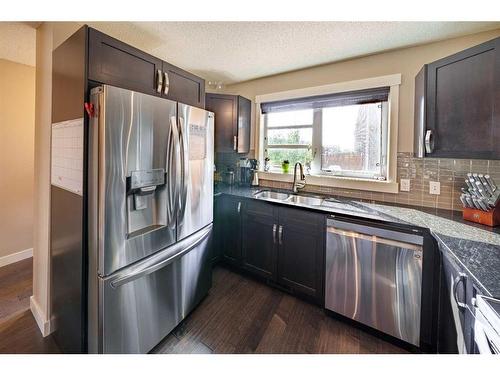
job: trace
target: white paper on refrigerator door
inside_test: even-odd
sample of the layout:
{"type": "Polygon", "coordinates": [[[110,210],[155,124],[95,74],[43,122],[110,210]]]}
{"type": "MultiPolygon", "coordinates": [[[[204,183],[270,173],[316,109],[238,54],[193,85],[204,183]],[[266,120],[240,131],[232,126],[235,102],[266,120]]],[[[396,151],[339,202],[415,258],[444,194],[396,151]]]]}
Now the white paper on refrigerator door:
{"type": "Polygon", "coordinates": [[[52,124],[51,166],[51,184],[79,195],[83,195],[83,118],[75,119],[52,124]]]}
{"type": "Polygon", "coordinates": [[[205,125],[197,124],[190,124],[189,141],[189,160],[202,160],[206,158],[206,147],[207,130],[205,125]]]}

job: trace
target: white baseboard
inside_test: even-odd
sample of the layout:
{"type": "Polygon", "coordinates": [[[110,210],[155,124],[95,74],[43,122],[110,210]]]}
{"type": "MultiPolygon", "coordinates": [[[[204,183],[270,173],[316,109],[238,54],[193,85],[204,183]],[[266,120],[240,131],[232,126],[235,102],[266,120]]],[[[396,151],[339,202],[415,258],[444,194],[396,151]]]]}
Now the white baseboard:
{"type": "Polygon", "coordinates": [[[31,295],[30,300],[30,309],[39,328],[41,332],[43,337],[45,337],[52,333],[52,326],[51,321],[46,318],[35,299],[31,295]]]}
{"type": "Polygon", "coordinates": [[[0,267],[1,267],[29,258],[33,256],[33,248],[31,248],[11,254],[1,257],[0,258],[0,267]]]}

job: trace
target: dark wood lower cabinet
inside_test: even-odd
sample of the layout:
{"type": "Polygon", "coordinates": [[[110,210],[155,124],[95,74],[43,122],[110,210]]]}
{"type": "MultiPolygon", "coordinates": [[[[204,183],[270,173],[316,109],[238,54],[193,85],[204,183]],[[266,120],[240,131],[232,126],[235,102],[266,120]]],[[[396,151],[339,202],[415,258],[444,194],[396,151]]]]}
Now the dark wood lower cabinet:
{"type": "Polygon", "coordinates": [[[276,280],[277,248],[277,213],[274,206],[261,202],[253,202],[249,201],[245,207],[242,223],[242,266],[249,271],[267,279],[276,280]]]}
{"type": "Polygon", "coordinates": [[[222,219],[221,221],[222,225],[220,229],[222,248],[222,259],[232,265],[240,266],[241,262],[241,214],[244,202],[240,199],[236,199],[232,197],[223,197],[221,204],[221,213],[222,219]]]}
{"type": "Polygon", "coordinates": [[[271,281],[291,292],[302,296],[323,306],[324,241],[325,235],[325,215],[304,210],[285,207],[265,202],[248,199],[239,200],[225,195],[219,203],[222,208],[220,218],[220,232],[222,247],[222,260],[231,265],[236,266],[248,273],[252,274],[263,280],[271,281]]]}
{"type": "Polygon", "coordinates": [[[278,283],[279,283],[303,295],[309,296],[318,301],[323,301],[324,246],[325,228],[324,215],[309,212],[295,209],[284,208],[280,208],[278,266],[278,283]]]}
{"type": "Polygon", "coordinates": [[[442,275],[439,309],[439,335],[438,352],[455,354],[458,353],[471,353],[473,345],[473,317],[471,311],[475,309],[471,304],[473,289],[473,285],[467,274],[463,272],[460,265],[449,255],[442,256],[442,266],[441,277],[442,275]]]}
{"type": "Polygon", "coordinates": [[[216,264],[220,259],[222,255],[222,235],[222,196],[214,196],[213,215],[213,227],[211,249],[212,247],[211,254],[212,264],[216,264]]]}

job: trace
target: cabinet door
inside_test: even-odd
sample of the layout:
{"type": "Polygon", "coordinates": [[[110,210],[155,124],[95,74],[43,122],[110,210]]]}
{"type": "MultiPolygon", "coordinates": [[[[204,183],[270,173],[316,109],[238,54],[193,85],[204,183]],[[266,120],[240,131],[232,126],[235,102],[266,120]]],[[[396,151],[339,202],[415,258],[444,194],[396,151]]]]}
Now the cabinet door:
{"type": "Polygon", "coordinates": [[[427,129],[433,132],[435,147],[430,157],[440,157],[494,159],[500,157],[500,128],[498,124],[500,120],[500,38],[490,41],[432,63],[428,65],[427,88],[428,92],[427,103],[427,129]]]}
{"type": "Polygon", "coordinates": [[[169,99],[201,108],[205,108],[205,83],[204,79],[177,67],[166,62],[163,62],[163,71],[167,74],[168,86],[168,93],[163,95],[169,99]]]}
{"type": "Polygon", "coordinates": [[[94,29],[89,28],[89,62],[88,77],[90,80],[152,95],[160,95],[157,89],[157,79],[158,71],[162,71],[162,61],[122,42],[98,31],[94,29]]]}
{"type": "Polygon", "coordinates": [[[277,215],[275,215],[275,207],[268,203],[249,201],[246,205],[243,215],[242,226],[242,264],[245,269],[261,277],[268,279],[275,279],[276,275],[277,244],[277,215]]]}
{"type": "Polygon", "coordinates": [[[223,216],[221,232],[223,253],[223,259],[229,263],[235,265],[241,265],[241,213],[243,209],[243,201],[230,197],[224,197],[222,201],[222,214],[223,216]]]}
{"type": "Polygon", "coordinates": [[[251,101],[243,97],[238,96],[238,118],[237,141],[237,153],[248,153],[250,149],[250,141],[251,119],[251,101]]]}
{"type": "Polygon", "coordinates": [[[325,228],[324,216],[323,215],[295,209],[285,208],[279,208],[279,221],[278,238],[279,242],[278,261],[278,282],[303,295],[309,296],[319,303],[323,303],[324,246],[325,228]]]}
{"type": "Polygon", "coordinates": [[[213,230],[212,245],[211,258],[213,264],[217,263],[222,255],[222,235],[221,237],[223,224],[222,206],[221,202],[223,197],[217,195],[214,199],[214,225],[213,230]]]}
{"type": "Polygon", "coordinates": [[[466,303],[466,295],[467,279],[456,262],[450,255],[444,254],[442,258],[442,269],[441,274],[442,276],[439,306],[439,326],[438,349],[439,353],[467,353],[467,347],[468,335],[466,324],[466,313],[467,307],[463,306],[459,306],[458,302],[466,303]]]}
{"type": "Polygon", "coordinates": [[[237,149],[237,145],[235,142],[237,135],[237,128],[238,108],[237,97],[232,95],[212,94],[206,94],[206,109],[215,113],[215,152],[235,152],[237,149]]]}

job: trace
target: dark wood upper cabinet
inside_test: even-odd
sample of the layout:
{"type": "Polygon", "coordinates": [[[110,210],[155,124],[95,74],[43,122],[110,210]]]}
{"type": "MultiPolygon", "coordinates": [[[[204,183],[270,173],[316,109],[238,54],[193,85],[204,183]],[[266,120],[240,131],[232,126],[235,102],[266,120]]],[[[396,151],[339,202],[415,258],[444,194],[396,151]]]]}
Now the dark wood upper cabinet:
{"type": "Polygon", "coordinates": [[[162,70],[163,61],[94,29],[89,28],[89,79],[97,82],[111,85],[148,94],[153,95],[161,95],[157,90],[157,73],[162,70]]]}
{"type": "Polygon", "coordinates": [[[416,77],[415,86],[415,152],[417,156],[484,159],[500,159],[500,37],[426,65],[422,69],[416,77]]]}
{"type": "Polygon", "coordinates": [[[89,27],[89,58],[88,79],[100,83],[107,84],[152,95],[160,96],[190,105],[204,108],[205,102],[205,81],[201,78],[118,40],[89,27]]]}
{"type": "Polygon", "coordinates": [[[215,113],[215,151],[225,153],[229,152],[248,153],[250,149],[251,108],[251,101],[241,96],[209,93],[206,96],[206,109],[215,113]]]}
{"type": "Polygon", "coordinates": [[[164,96],[172,100],[186,104],[202,108],[205,108],[205,81],[199,77],[195,75],[177,67],[166,62],[163,62],[163,67],[162,69],[168,80],[168,91],[164,96]]]}
{"type": "Polygon", "coordinates": [[[237,97],[238,106],[237,129],[237,153],[248,153],[250,150],[250,142],[251,120],[251,101],[248,99],[241,96],[237,97]]]}

